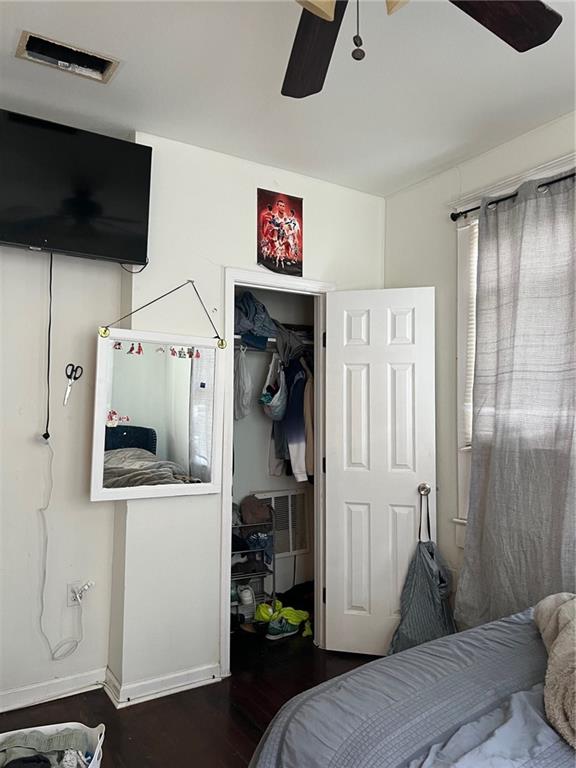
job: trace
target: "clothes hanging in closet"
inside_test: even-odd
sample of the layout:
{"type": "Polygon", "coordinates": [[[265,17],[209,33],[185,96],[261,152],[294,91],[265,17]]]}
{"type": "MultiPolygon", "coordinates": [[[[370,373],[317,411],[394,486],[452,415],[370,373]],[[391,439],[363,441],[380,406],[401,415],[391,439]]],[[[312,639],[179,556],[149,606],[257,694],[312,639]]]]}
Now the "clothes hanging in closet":
{"type": "MultiPolygon", "coordinates": [[[[291,473],[298,482],[305,482],[314,475],[314,386],[312,370],[312,360],[306,361],[306,344],[301,332],[295,332],[271,318],[264,304],[254,297],[248,290],[235,300],[235,333],[241,335],[243,344],[259,349],[265,349],[270,337],[276,340],[278,352],[273,355],[265,385],[259,400],[267,416],[272,419],[268,464],[269,473],[272,477],[291,473]]],[[[242,418],[249,409],[246,387],[242,384],[242,366],[246,375],[245,361],[242,352],[236,353],[235,366],[235,418],[242,418]]]]}
{"type": "Polygon", "coordinates": [[[295,479],[300,482],[307,481],[306,464],[306,434],[304,416],[304,393],[307,379],[306,372],[299,359],[292,359],[286,369],[286,379],[289,396],[285,417],[282,423],[287,441],[292,469],[295,479]]]}
{"type": "Polygon", "coordinates": [[[314,475],[314,412],[313,408],[314,394],[313,376],[310,368],[303,357],[291,361],[285,369],[286,386],[288,397],[285,416],[281,421],[273,421],[269,454],[269,472],[271,476],[280,476],[286,473],[287,461],[295,479],[299,482],[307,481],[314,475]]]}
{"type": "Polygon", "coordinates": [[[247,367],[246,358],[246,348],[242,347],[235,351],[234,364],[234,419],[239,420],[247,416],[250,411],[252,396],[252,380],[247,367]]]}
{"type": "Polygon", "coordinates": [[[303,407],[304,413],[305,435],[305,440],[306,446],[305,451],[306,461],[305,459],[306,468],[306,472],[309,478],[314,475],[314,403],[314,382],[312,374],[308,368],[306,384],[304,391],[304,403],[303,407]]]}

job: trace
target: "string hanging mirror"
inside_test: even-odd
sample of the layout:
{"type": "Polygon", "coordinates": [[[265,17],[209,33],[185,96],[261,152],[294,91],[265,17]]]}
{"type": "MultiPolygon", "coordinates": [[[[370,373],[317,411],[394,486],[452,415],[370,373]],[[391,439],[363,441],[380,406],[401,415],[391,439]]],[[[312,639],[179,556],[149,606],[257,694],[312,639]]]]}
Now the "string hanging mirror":
{"type": "Polygon", "coordinates": [[[129,313],[106,325],[99,327],[98,332],[102,338],[107,338],[110,334],[110,326],[115,325],[123,320],[128,318],[140,311],[188,285],[192,286],[203,310],[211,325],[214,332],[214,338],[218,339],[217,345],[219,349],[225,349],[227,345],[226,340],[221,337],[193,280],[187,280],[181,284],[141,306],[129,313]]]}

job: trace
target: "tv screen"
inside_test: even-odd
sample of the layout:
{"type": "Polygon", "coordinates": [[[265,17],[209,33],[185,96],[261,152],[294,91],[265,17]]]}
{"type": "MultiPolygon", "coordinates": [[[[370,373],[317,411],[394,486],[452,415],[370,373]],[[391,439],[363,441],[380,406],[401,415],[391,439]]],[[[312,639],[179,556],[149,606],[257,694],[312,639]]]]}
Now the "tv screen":
{"type": "Polygon", "coordinates": [[[147,261],[147,246],[151,156],[151,148],[0,109],[0,243],[91,258],[106,259],[129,264],[144,265],[147,261]]]}

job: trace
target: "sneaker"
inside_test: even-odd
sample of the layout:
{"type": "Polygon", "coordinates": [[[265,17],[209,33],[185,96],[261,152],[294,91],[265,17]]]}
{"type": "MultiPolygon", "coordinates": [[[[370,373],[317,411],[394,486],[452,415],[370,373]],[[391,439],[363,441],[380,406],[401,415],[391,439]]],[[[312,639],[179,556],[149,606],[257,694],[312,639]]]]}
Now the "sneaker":
{"type": "Polygon", "coordinates": [[[275,640],[294,635],[298,633],[299,629],[299,625],[292,624],[284,618],[269,621],[268,627],[268,631],[265,637],[270,640],[275,640]]]}
{"type": "Polygon", "coordinates": [[[238,599],[241,604],[247,606],[251,605],[255,605],[255,596],[254,589],[249,585],[238,585],[237,589],[238,599]]]}
{"type": "Polygon", "coordinates": [[[248,554],[232,554],[231,561],[231,567],[233,568],[238,565],[246,563],[248,560],[248,554]]]}

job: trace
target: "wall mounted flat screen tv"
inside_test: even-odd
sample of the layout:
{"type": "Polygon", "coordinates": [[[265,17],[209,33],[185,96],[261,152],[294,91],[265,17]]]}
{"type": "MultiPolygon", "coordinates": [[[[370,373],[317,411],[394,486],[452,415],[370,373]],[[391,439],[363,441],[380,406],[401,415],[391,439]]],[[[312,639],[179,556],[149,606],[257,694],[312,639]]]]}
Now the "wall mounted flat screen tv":
{"type": "Polygon", "coordinates": [[[147,251],[151,157],[151,147],[108,137],[0,109],[0,242],[33,249],[139,265],[147,264],[147,251]]]}

